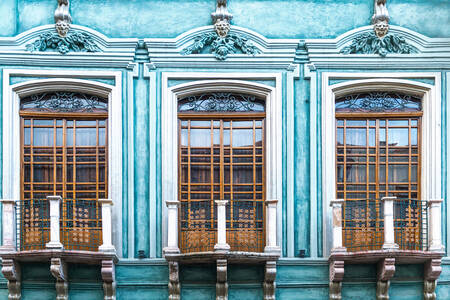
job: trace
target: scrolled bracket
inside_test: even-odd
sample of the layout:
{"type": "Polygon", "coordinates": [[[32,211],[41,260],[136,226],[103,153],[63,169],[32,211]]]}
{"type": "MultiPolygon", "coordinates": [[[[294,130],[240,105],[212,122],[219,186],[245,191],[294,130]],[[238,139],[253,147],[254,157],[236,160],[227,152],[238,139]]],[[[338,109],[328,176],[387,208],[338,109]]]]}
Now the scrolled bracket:
{"type": "Polygon", "coordinates": [[[276,268],[276,261],[268,261],[266,262],[265,271],[265,275],[263,287],[264,295],[264,300],[275,300],[276,283],[275,282],[277,269],[276,268]]]}
{"type": "Polygon", "coordinates": [[[116,290],[115,269],[115,265],[113,260],[103,260],[102,263],[101,272],[103,283],[104,296],[104,300],[116,300],[116,290]]]}
{"type": "Polygon", "coordinates": [[[227,300],[228,298],[228,293],[227,272],[227,260],[225,259],[218,259],[216,263],[217,265],[217,269],[216,296],[216,300],[227,300]]]}
{"type": "Polygon", "coordinates": [[[177,261],[170,261],[168,262],[169,268],[169,281],[168,286],[169,296],[169,300],[180,300],[181,298],[180,292],[179,271],[179,265],[177,261]]]}
{"type": "Polygon", "coordinates": [[[52,276],[56,279],[56,283],[55,283],[57,295],[56,298],[58,300],[68,300],[69,298],[69,293],[67,271],[67,264],[60,258],[52,258],[51,261],[50,269],[52,276]]]}
{"type": "Polygon", "coordinates": [[[344,261],[334,260],[330,262],[329,271],[329,299],[332,300],[340,300],[342,299],[341,292],[342,287],[342,283],[344,276],[344,265],[345,267],[344,261]]]}
{"type": "Polygon", "coordinates": [[[12,259],[2,259],[2,273],[4,277],[8,280],[7,287],[8,285],[8,300],[21,300],[21,271],[20,266],[18,262],[12,259]]]}
{"type": "Polygon", "coordinates": [[[425,271],[424,282],[424,300],[436,300],[436,282],[440,275],[442,271],[441,263],[441,259],[431,259],[426,263],[424,267],[425,271]]]}
{"type": "Polygon", "coordinates": [[[394,276],[395,272],[395,258],[383,258],[378,264],[378,274],[376,300],[389,300],[390,279],[394,276]]]}

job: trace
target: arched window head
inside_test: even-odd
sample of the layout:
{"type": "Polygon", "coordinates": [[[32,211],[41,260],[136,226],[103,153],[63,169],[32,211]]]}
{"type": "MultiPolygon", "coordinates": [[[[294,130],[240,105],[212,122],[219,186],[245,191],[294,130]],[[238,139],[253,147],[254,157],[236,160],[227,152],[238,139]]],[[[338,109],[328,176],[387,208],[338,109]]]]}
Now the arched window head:
{"type": "Polygon", "coordinates": [[[421,98],[416,96],[393,92],[384,92],[374,91],[374,92],[351,94],[336,99],[335,104],[336,113],[351,112],[405,112],[418,112],[422,110],[421,98]]]}
{"type": "Polygon", "coordinates": [[[250,94],[246,94],[226,92],[214,92],[212,93],[206,93],[188,96],[179,100],[178,107],[178,112],[265,112],[265,101],[250,94]]]}
{"type": "Polygon", "coordinates": [[[55,92],[49,92],[36,94],[26,97],[21,100],[20,109],[23,111],[47,112],[64,113],[108,113],[108,99],[99,97],[94,95],[76,92],[57,91],[55,92]]]}

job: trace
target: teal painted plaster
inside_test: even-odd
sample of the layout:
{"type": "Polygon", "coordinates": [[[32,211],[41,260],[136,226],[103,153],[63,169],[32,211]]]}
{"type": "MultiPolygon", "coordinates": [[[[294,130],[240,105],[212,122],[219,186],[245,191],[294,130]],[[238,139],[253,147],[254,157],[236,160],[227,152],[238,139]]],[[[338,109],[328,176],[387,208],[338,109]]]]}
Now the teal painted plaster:
{"type": "MultiPolygon", "coordinates": [[[[424,78],[409,78],[406,80],[409,80],[427,84],[432,85],[434,85],[434,79],[424,78]]],[[[330,79],[329,81],[329,85],[333,85],[337,84],[354,80],[355,79],[330,79]]],[[[388,71],[385,73],[391,73],[393,72],[388,71]]],[[[404,71],[402,70],[401,70],[402,72],[404,71]]]]}
{"type": "MultiPolygon", "coordinates": [[[[300,250],[306,250],[306,256],[311,256],[310,245],[310,188],[309,184],[310,180],[310,151],[309,146],[310,140],[308,130],[310,122],[309,117],[310,102],[309,99],[309,81],[303,79],[303,74],[300,74],[300,80],[295,82],[294,88],[295,94],[295,100],[294,104],[295,118],[294,125],[295,129],[294,148],[294,170],[296,170],[294,178],[294,193],[295,197],[294,212],[295,217],[294,228],[294,234],[295,238],[294,247],[294,256],[298,256],[300,250]]],[[[299,69],[303,72],[303,68],[299,69]]]]}
{"type": "MultiPolygon", "coordinates": [[[[22,83],[33,80],[43,80],[52,78],[50,77],[44,77],[16,76],[11,76],[10,79],[10,85],[19,84],[17,83],[22,83]]],[[[107,84],[113,86],[115,85],[115,81],[114,79],[110,79],[94,78],[89,77],[89,78],[84,79],[86,80],[107,84]]]]}
{"type": "Polygon", "coordinates": [[[149,129],[149,117],[148,89],[147,80],[143,78],[143,65],[139,63],[139,77],[135,82],[134,86],[135,96],[134,100],[135,106],[135,128],[134,137],[140,137],[135,139],[134,155],[135,171],[135,176],[134,180],[135,184],[135,205],[134,210],[136,235],[135,236],[135,250],[134,257],[138,256],[138,251],[142,249],[148,258],[150,249],[148,227],[149,229],[149,186],[148,182],[149,166],[149,139],[148,135],[149,129]]]}
{"type": "MultiPolygon", "coordinates": [[[[270,38],[332,38],[354,28],[370,24],[370,19],[373,13],[373,2],[364,0],[319,0],[315,1],[299,0],[242,0],[229,2],[229,9],[234,16],[232,24],[252,29],[270,38]]],[[[71,12],[74,23],[92,28],[112,37],[174,37],[193,28],[211,24],[210,13],[215,10],[214,1],[200,0],[161,0],[145,1],[135,0],[125,1],[119,0],[101,1],[80,0],[71,2],[71,12]]],[[[391,19],[391,24],[403,26],[432,37],[450,37],[450,26],[438,26],[434,24],[450,24],[450,5],[449,1],[435,0],[422,1],[418,0],[409,1],[398,0],[387,3],[391,19]]],[[[14,14],[15,1],[9,0],[2,5],[7,18],[0,23],[7,31],[0,31],[1,36],[10,35],[14,28],[14,18],[18,15],[17,33],[42,25],[53,23],[53,13],[56,7],[55,0],[17,0],[18,13],[14,14]]]]}
{"type": "Polygon", "coordinates": [[[0,3],[0,10],[1,14],[0,23],[0,29],[1,27],[0,34],[2,36],[12,36],[16,35],[17,31],[17,18],[18,14],[17,7],[17,0],[2,0],[0,3]]]}

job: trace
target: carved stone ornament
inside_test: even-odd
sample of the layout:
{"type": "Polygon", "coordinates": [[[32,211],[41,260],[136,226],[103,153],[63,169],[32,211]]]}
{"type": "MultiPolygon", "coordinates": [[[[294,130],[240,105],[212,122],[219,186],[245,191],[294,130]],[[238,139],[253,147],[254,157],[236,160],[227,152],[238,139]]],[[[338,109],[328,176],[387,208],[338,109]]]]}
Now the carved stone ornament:
{"type": "Polygon", "coordinates": [[[395,34],[388,34],[381,39],[374,33],[363,33],[353,39],[352,44],[348,46],[343,48],[340,52],[343,54],[377,54],[383,57],[390,53],[402,54],[406,54],[417,53],[417,49],[408,43],[406,41],[403,37],[395,34]]]}
{"type": "Polygon", "coordinates": [[[103,283],[104,296],[104,300],[116,300],[116,291],[115,270],[115,265],[113,261],[111,260],[102,260],[101,272],[103,283]]]}
{"type": "Polygon", "coordinates": [[[170,261],[168,262],[169,268],[169,282],[168,284],[169,300],[180,300],[181,298],[180,290],[179,273],[179,266],[178,262],[174,261],[170,261]]]}
{"type": "Polygon", "coordinates": [[[275,282],[277,269],[276,271],[276,261],[268,261],[266,262],[265,271],[265,275],[263,287],[264,295],[264,300],[275,300],[276,283],[275,282]]]}
{"type": "Polygon", "coordinates": [[[54,15],[55,25],[55,32],[48,32],[40,35],[36,41],[26,45],[26,49],[31,52],[40,51],[45,51],[51,49],[56,50],[62,54],[65,54],[71,51],[78,52],[97,52],[101,50],[96,44],[91,36],[84,33],[69,31],[72,20],[69,10],[70,0],[58,0],[58,5],[54,15]]]}
{"type": "Polygon", "coordinates": [[[7,287],[8,285],[8,300],[21,300],[21,274],[20,265],[15,260],[11,259],[2,259],[2,273],[4,277],[8,280],[7,287]]]}
{"type": "Polygon", "coordinates": [[[70,27],[70,24],[72,20],[69,10],[69,6],[70,4],[69,0],[57,0],[58,2],[58,6],[55,12],[54,18],[55,22],[55,26],[56,30],[60,37],[65,37],[69,31],[70,27]]]}
{"type": "Polygon", "coordinates": [[[374,0],[374,15],[372,15],[373,33],[364,33],[358,36],[353,40],[351,45],[346,47],[341,50],[341,53],[346,54],[377,54],[383,57],[390,53],[403,54],[409,54],[418,52],[416,48],[407,43],[403,37],[395,34],[388,34],[389,28],[389,23],[390,17],[386,5],[387,0],[374,0]]]}
{"type": "Polygon", "coordinates": [[[372,23],[374,26],[374,31],[377,37],[382,38],[388,33],[389,27],[389,21],[390,19],[388,11],[386,5],[387,0],[374,0],[374,14],[372,17],[372,23]]]}
{"type": "Polygon", "coordinates": [[[330,262],[329,269],[329,299],[332,300],[342,300],[341,291],[342,287],[342,283],[344,276],[344,268],[345,266],[344,261],[336,261],[334,260],[330,262]]]}
{"type": "Polygon", "coordinates": [[[217,271],[216,296],[216,300],[227,300],[228,298],[228,293],[227,272],[227,260],[225,259],[218,259],[216,263],[217,263],[217,271]]]}
{"type": "Polygon", "coordinates": [[[50,269],[51,273],[56,280],[56,300],[68,300],[69,298],[69,293],[67,273],[67,264],[60,258],[51,258],[51,264],[50,269]]]}
{"type": "Polygon", "coordinates": [[[431,259],[425,264],[424,269],[425,273],[424,284],[424,300],[435,300],[437,299],[436,292],[436,282],[440,275],[442,271],[441,263],[441,259],[431,259]]]}
{"type": "Polygon", "coordinates": [[[196,54],[200,54],[204,48],[208,47],[210,49],[210,53],[214,54],[215,58],[219,60],[226,60],[229,54],[240,52],[244,54],[253,55],[253,56],[261,52],[245,38],[239,34],[229,33],[231,28],[230,23],[232,16],[227,9],[227,0],[217,0],[216,11],[211,15],[214,25],[215,32],[205,33],[196,38],[193,44],[180,51],[182,55],[196,54]]]}
{"type": "Polygon", "coordinates": [[[394,276],[395,272],[395,258],[382,258],[378,263],[378,275],[376,298],[378,300],[389,300],[389,295],[390,279],[394,276]]]}

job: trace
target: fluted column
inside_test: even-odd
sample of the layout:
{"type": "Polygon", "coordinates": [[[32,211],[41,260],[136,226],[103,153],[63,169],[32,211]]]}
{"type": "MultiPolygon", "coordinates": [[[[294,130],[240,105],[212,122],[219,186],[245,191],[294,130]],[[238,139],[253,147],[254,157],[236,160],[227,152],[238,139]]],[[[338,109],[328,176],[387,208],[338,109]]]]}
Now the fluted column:
{"type": "Polygon", "coordinates": [[[399,249],[399,245],[395,243],[394,220],[394,201],[398,198],[394,197],[384,197],[381,199],[384,205],[384,242],[382,248],[385,250],[392,250],[399,249]]]}
{"type": "Polygon", "coordinates": [[[225,251],[225,252],[230,250],[230,247],[226,239],[226,205],[228,202],[228,200],[216,200],[215,202],[217,205],[217,243],[214,247],[215,252],[216,251],[225,251]]]}
{"type": "Polygon", "coordinates": [[[63,249],[63,245],[60,241],[60,208],[62,201],[62,196],[48,196],[47,199],[49,203],[50,207],[50,241],[46,244],[46,248],[51,249],[63,249]]]}

